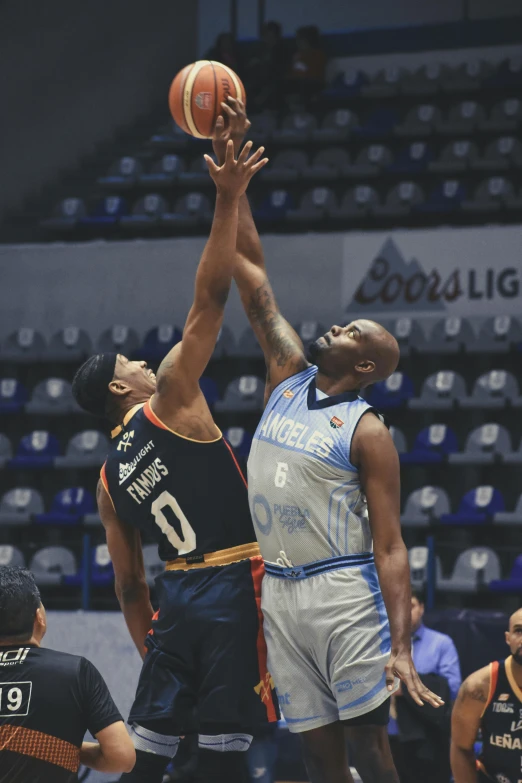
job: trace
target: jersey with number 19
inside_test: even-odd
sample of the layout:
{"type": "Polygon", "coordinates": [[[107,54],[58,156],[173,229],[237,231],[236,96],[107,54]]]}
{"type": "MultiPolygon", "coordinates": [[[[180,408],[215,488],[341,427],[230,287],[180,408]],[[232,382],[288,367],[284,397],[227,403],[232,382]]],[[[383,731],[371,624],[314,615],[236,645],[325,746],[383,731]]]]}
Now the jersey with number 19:
{"type": "Polygon", "coordinates": [[[329,397],[316,388],[317,367],[312,366],[281,383],[272,393],[254,437],[248,464],[250,506],[266,571],[261,594],[270,667],[290,730],[305,731],[334,721],[354,718],[378,708],[389,696],[385,686],[384,667],[390,648],[389,626],[373,558],[373,546],[366,501],[357,468],[351,462],[351,442],[362,417],[373,410],[355,391],[329,397]]]}
{"type": "Polygon", "coordinates": [[[156,416],[149,401],[127,413],[123,425],[113,432],[113,446],[100,475],[119,519],[138,528],[147,538],[157,542],[161,559],[166,562],[166,570],[155,579],[159,609],[145,644],[148,649],[130,722],[172,718],[172,734],[211,733],[208,725],[221,724],[224,731],[262,724],[276,718],[266,665],[266,657],[259,606],[263,566],[250,517],[246,482],[231,448],[222,436],[206,443],[186,438],[171,430],[156,416]]]}

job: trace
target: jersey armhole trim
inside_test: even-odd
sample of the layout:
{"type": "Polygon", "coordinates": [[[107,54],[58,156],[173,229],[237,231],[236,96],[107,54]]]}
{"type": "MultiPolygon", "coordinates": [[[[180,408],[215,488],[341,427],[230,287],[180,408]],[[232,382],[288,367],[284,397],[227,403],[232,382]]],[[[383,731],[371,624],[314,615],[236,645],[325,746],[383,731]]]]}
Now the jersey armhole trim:
{"type": "Polygon", "coordinates": [[[224,437],[222,439],[224,444],[229,452],[240,476],[245,486],[248,491],[248,486],[247,481],[239,464],[237,460],[233,450],[231,446],[224,437]]]}
{"type": "Polygon", "coordinates": [[[375,415],[380,419],[380,415],[377,409],[372,406],[369,406],[362,412],[357,421],[353,430],[350,441],[348,451],[348,463],[351,470],[358,472],[358,468],[354,464],[352,461],[352,455],[351,453],[353,440],[358,427],[362,419],[366,414],[371,412],[375,415]]]}
{"type": "Polygon", "coordinates": [[[144,414],[151,423],[159,428],[169,432],[182,439],[199,444],[207,444],[219,442],[223,438],[223,434],[219,428],[217,428],[220,434],[217,438],[209,440],[199,440],[182,435],[167,426],[154,412],[151,405],[151,400],[148,400],[143,407],[144,414]]]}
{"type": "Polygon", "coordinates": [[[266,410],[273,396],[280,387],[288,383],[298,377],[306,373],[310,372],[310,370],[314,370],[316,375],[318,369],[316,365],[310,364],[308,367],[301,371],[290,376],[289,376],[276,385],[271,392],[265,407],[266,410]]]}
{"type": "Polygon", "coordinates": [[[487,709],[492,701],[497,687],[499,670],[499,661],[494,661],[489,664],[490,672],[490,682],[488,696],[486,704],[483,710],[481,716],[481,720],[484,715],[487,709]]]}
{"type": "Polygon", "coordinates": [[[106,473],[106,466],[107,462],[104,462],[101,468],[100,473],[100,479],[105,490],[110,500],[114,510],[116,513],[116,509],[111,495],[109,489],[108,481],[106,473]]]}

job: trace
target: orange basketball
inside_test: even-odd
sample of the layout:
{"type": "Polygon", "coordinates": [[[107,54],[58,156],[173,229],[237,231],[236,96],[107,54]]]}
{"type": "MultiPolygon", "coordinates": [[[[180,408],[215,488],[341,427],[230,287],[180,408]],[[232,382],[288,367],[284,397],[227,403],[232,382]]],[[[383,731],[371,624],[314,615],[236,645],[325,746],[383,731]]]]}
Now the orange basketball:
{"type": "Polygon", "coordinates": [[[169,93],[169,108],[176,123],[186,132],[198,138],[211,138],[213,133],[216,120],[221,111],[221,102],[226,100],[229,95],[245,102],[246,98],[243,84],[235,72],[228,67],[218,62],[206,60],[202,60],[187,66],[178,73],[172,83],[169,93]]]}

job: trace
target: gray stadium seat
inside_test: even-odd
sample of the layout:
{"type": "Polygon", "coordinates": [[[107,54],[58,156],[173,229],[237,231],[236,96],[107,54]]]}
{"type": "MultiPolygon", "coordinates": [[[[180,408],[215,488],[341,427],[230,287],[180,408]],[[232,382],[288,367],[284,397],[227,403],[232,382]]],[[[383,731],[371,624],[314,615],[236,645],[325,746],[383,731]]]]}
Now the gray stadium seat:
{"type": "Polygon", "coordinates": [[[361,94],[364,96],[374,98],[392,97],[398,95],[400,86],[404,73],[401,68],[394,65],[390,65],[385,68],[380,70],[373,76],[368,84],[361,87],[361,94]]]}
{"type": "Polygon", "coordinates": [[[311,133],[312,140],[316,142],[325,143],[340,143],[347,140],[352,130],[360,125],[359,117],[351,110],[344,108],[340,108],[327,114],[321,124],[319,129],[314,129],[311,133]]]}
{"type": "Polygon", "coordinates": [[[35,553],[29,566],[34,575],[37,584],[42,586],[57,585],[61,584],[62,576],[74,576],[77,572],[77,567],[74,555],[69,549],[61,546],[50,546],[42,549],[35,553]]]}
{"type": "MultiPolygon", "coordinates": [[[[208,166],[203,155],[198,155],[191,163],[188,170],[180,171],[178,175],[179,182],[194,188],[205,186],[209,180],[208,166]]],[[[210,154],[216,163],[217,162],[214,154],[210,154]]]]}
{"type": "Polygon", "coordinates": [[[488,63],[478,60],[471,60],[455,67],[447,66],[444,70],[442,81],[442,91],[449,93],[460,93],[477,91],[481,88],[482,82],[492,70],[492,66],[488,63]]]}
{"type": "Polygon", "coordinates": [[[448,410],[454,407],[457,403],[462,405],[462,400],[466,395],[466,389],[464,380],[461,375],[452,371],[440,371],[431,375],[424,381],[420,397],[408,400],[408,405],[411,409],[422,410],[438,409],[439,410],[448,410]]]}
{"type": "MultiPolygon", "coordinates": [[[[494,523],[499,524],[507,524],[522,525],[522,493],[517,501],[516,506],[513,512],[508,512],[504,511],[495,513],[493,520],[494,523]]],[[[522,452],[522,443],[521,445],[521,454],[522,452]]]]}
{"type": "Polygon", "coordinates": [[[40,382],[34,389],[30,401],[26,404],[25,411],[30,414],[63,415],[73,412],[79,412],[81,411],[72,394],[71,384],[63,379],[57,378],[50,378],[40,382]]]}
{"type": "Polygon", "coordinates": [[[448,496],[443,488],[427,485],[412,492],[407,499],[404,511],[400,518],[404,526],[426,526],[439,519],[442,515],[450,512],[450,506],[448,496]]]}
{"type": "Polygon", "coordinates": [[[345,176],[365,179],[363,178],[378,176],[384,168],[386,168],[392,163],[393,159],[391,151],[387,146],[380,144],[373,144],[362,149],[353,164],[350,164],[344,168],[343,172],[345,176]]]}
{"type": "Polygon", "coordinates": [[[286,221],[297,223],[317,223],[325,219],[338,208],[336,196],[332,189],[325,187],[317,187],[313,189],[305,192],[301,200],[298,210],[288,210],[286,217],[286,221]]]}
{"type": "Polygon", "coordinates": [[[219,359],[237,354],[236,341],[234,335],[228,326],[224,325],[220,330],[214,351],[212,355],[212,359],[219,359]]]}
{"type": "MultiPolygon", "coordinates": [[[[428,577],[428,549],[424,546],[417,546],[411,548],[408,552],[408,557],[410,568],[412,586],[417,589],[421,589],[426,585],[428,577]]],[[[440,558],[437,556],[435,560],[435,572],[436,584],[442,577],[442,568],[440,558]]]]}
{"type": "Polygon", "coordinates": [[[462,172],[473,166],[474,161],[479,157],[478,149],[476,144],[467,140],[460,140],[451,142],[445,146],[438,160],[430,163],[428,167],[430,171],[447,174],[462,172]]]}
{"type": "Polygon", "coordinates": [[[406,73],[401,83],[401,92],[406,95],[416,96],[429,95],[433,95],[440,91],[442,80],[443,70],[441,65],[437,62],[433,61],[419,67],[412,73],[406,73]]]}
{"type": "Polygon", "coordinates": [[[430,104],[422,104],[409,110],[404,120],[404,122],[396,126],[394,130],[395,134],[401,137],[424,137],[430,135],[443,119],[439,108],[430,104]]]}
{"type": "Polygon", "coordinates": [[[508,402],[515,407],[522,407],[522,400],[519,394],[519,389],[517,381],[512,374],[503,370],[491,370],[478,378],[475,382],[471,396],[463,398],[460,402],[461,406],[465,408],[477,408],[500,409],[505,407],[508,402]]]}
{"type": "Polygon", "coordinates": [[[326,330],[324,326],[320,323],[312,320],[307,320],[295,325],[294,328],[302,341],[305,347],[309,344],[325,334],[326,330]]]}
{"type": "Polygon", "coordinates": [[[501,132],[505,132],[516,131],[522,123],[522,101],[518,98],[508,98],[496,104],[493,109],[489,118],[481,120],[480,127],[481,130],[501,132]]]}
{"type": "Polygon", "coordinates": [[[112,164],[108,172],[107,176],[98,179],[98,183],[102,186],[112,188],[116,185],[120,190],[133,187],[143,170],[141,163],[136,158],[129,156],[123,156],[112,164]]]}
{"type": "Polygon", "coordinates": [[[471,353],[506,353],[510,351],[513,346],[522,341],[522,329],[519,322],[511,316],[505,315],[488,318],[479,328],[478,336],[474,342],[467,346],[467,351],[471,353]]]}
{"type": "Polygon", "coordinates": [[[275,155],[269,166],[264,168],[260,174],[261,179],[268,182],[275,182],[288,183],[297,180],[303,173],[306,169],[308,164],[308,159],[306,154],[299,150],[285,150],[275,155]]]}
{"type": "Polygon", "coordinates": [[[515,192],[511,181],[502,176],[494,176],[480,183],[474,194],[473,199],[465,200],[462,204],[462,208],[467,211],[477,213],[499,211],[503,207],[507,205],[507,201],[514,196],[515,192]]]}
{"type": "Polygon", "coordinates": [[[165,571],[165,564],[159,557],[157,544],[150,544],[143,546],[143,556],[146,580],[149,587],[154,587],[154,582],[156,577],[165,571]]]}
{"type": "Polygon", "coordinates": [[[135,229],[150,228],[156,227],[162,219],[163,215],[168,212],[168,206],[166,200],[158,194],[154,193],[149,193],[135,203],[130,214],[120,218],[120,224],[122,228],[131,230],[135,229]]]}
{"type": "Polygon", "coordinates": [[[471,324],[468,319],[453,316],[444,318],[435,323],[428,337],[422,342],[416,343],[416,348],[424,353],[449,354],[457,353],[464,349],[469,345],[473,344],[476,338],[471,324]]]}
{"type": "Polygon", "coordinates": [[[522,168],[522,144],[520,140],[512,136],[503,136],[488,145],[482,158],[475,160],[472,165],[472,169],[483,171],[501,172],[512,168],[513,167],[522,168]]]}
{"type": "Polygon", "coordinates": [[[23,327],[9,335],[2,345],[2,349],[0,355],[2,360],[20,363],[28,363],[46,360],[46,344],[42,335],[31,327],[23,327]]]}
{"type": "Polygon", "coordinates": [[[500,562],[496,553],[488,547],[473,547],[462,552],[458,557],[453,569],[452,576],[448,579],[441,579],[437,585],[438,589],[445,591],[470,593],[477,592],[480,586],[485,586],[491,581],[501,578],[500,562]]]}
{"type": "Polygon", "coordinates": [[[280,143],[286,143],[290,144],[297,143],[308,140],[311,134],[317,127],[317,121],[313,114],[306,112],[296,112],[287,115],[283,120],[281,128],[273,132],[273,136],[274,140],[280,143]]]}
{"type": "Polygon", "coordinates": [[[161,217],[161,222],[166,225],[175,226],[182,228],[189,228],[194,227],[201,223],[208,224],[212,221],[212,208],[209,200],[204,194],[197,192],[191,192],[177,199],[173,212],[165,212],[161,217]]]}
{"type": "Polygon", "coordinates": [[[518,464],[518,465],[522,464],[522,439],[519,445],[518,450],[510,452],[505,452],[502,456],[504,462],[508,464],[518,464]]]}
{"type": "Polygon", "coordinates": [[[147,187],[162,187],[170,185],[177,181],[180,174],[186,170],[185,162],[181,156],[174,154],[166,154],[159,160],[154,163],[148,173],[141,174],[138,179],[141,184],[147,187]]]}
{"type": "Polygon", "coordinates": [[[416,342],[424,340],[422,328],[418,322],[408,317],[402,317],[395,320],[386,327],[396,339],[400,348],[401,356],[408,356],[413,346],[415,348],[416,342]]]}
{"type": "Polygon", "coordinates": [[[260,411],[263,407],[265,381],[255,376],[243,376],[236,379],[229,384],[226,389],[224,399],[216,403],[215,408],[216,412],[255,412],[260,411]]]}
{"type": "Polygon", "coordinates": [[[331,216],[340,220],[354,220],[372,215],[376,206],[379,204],[379,196],[376,190],[372,187],[368,185],[357,185],[346,192],[342,199],[340,207],[332,211],[331,216]]]}
{"type": "Polygon", "coordinates": [[[11,545],[0,545],[0,566],[25,567],[25,558],[21,551],[17,548],[11,545]]]}
{"type": "Polygon", "coordinates": [[[65,456],[55,457],[54,464],[56,468],[78,468],[101,467],[109,451],[109,442],[106,436],[102,433],[95,430],[86,430],[77,434],[71,438],[67,446],[65,456]]]}
{"type": "Polygon", "coordinates": [[[0,469],[4,468],[7,462],[12,458],[13,454],[11,442],[7,436],[1,433],[0,434],[0,469]]]}
{"type": "Polygon", "coordinates": [[[0,525],[5,524],[10,525],[29,524],[33,516],[44,513],[44,507],[43,500],[39,492],[30,488],[19,487],[11,490],[4,494],[0,501],[0,525]]]}
{"type": "Polygon", "coordinates": [[[474,429],[467,437],[464,452],[448,454],[449,464],[478,465],[492,464],[499,459],[506,453],[512,453],[511,437],[506,428],[495,423],[488,423],[474,429]]]}
{"type": "Polygon", "coordinates": [[[250,116],[252,126],[248,133],[248,139],[252,140],[256,145],[261,144],[265,144],[271,138],[274,131],[277,127],[277,117],[271,112],[267,111],[257,115],[250,116]]]}
{"type": "Polygon", "coordinates": [[[76,197],[69,197],[62,200],[54,209],[50,218],[41,221],[41,225],[45,228],[52,230],[67,231],[76,227],[80,220],[87,215],[87,209],[83,200],[76,197]]]}
{"type": "Polygon", "coordinates": [[[407,452],[407,444],[406,439],[402,431],[393,425],[389,427],[389,431],[396,449],[399,455],[403,453],[407,452]]]}
{"type": "Polygon", "coordinates": [[[92,352],[92,344],[89,335],[83,330],[75,326],[70,326],[61,330],[54,335],[50,341],[46,354],[46,360],[60,362],[80,362],[88,357],[92,352]]]}
{"type": "Polygon", "coordinates": [[[450,110],[447,119],[437,124],[437,131],[442,134],[447,135],[460,135],[473,133],[485,119],[485,112],[483,107],[475,101],[469,100],[465,100],[453,106],[450,110]]]}
{"type": "Polygon", "coordinates": [[[314,157],[311,164],[304,169],[303,174],[306,178],[321,180],[321,182],[335,179],[342,175],[350,162],[349,154],[346,150],[338,147],[331,147],[320,151],[314,157]]]}
{"type": "Polygon", "coordinates": [[[414,208],[425,201],[425,196],[421,188],[415,182],[400,182],[390,190],[386,197],[385,202],[382,206],[377,205],[374,209],[374,214],[378,216],[387,217],[397,217],[409,215],[414,208]]]}
{"type": "Polygon", "coordinates": [[[117,352],[127,357],[131,357],[141,344],[137,333],[132,329],[124,325],[115,325],[104,331],[99,337],[96,348],[98,352],[102,353],[107,352],[117,352]]]}

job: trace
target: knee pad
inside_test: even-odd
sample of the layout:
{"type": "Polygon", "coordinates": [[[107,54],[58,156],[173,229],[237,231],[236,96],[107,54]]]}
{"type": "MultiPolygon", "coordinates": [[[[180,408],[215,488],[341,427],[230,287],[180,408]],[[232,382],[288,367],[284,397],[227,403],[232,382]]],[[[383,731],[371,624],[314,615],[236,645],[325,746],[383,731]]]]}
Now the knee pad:
{"type": "Polygon", "coordinates": [[[180,738],[176,736],[161,734],[135,723],[131,725],[130,733],[134,746],[137,751],[141,751],[165,757],[169,760],[175,757],[179,746],[180,738]]]}
{"type": "Polygon", "coordinates": [[[236,733],[230,734],[208,735],[200,734],[198,740],[199,749],[217,752],[246,752],[249,748],[254,737],[250,734],[236,733]]]}

